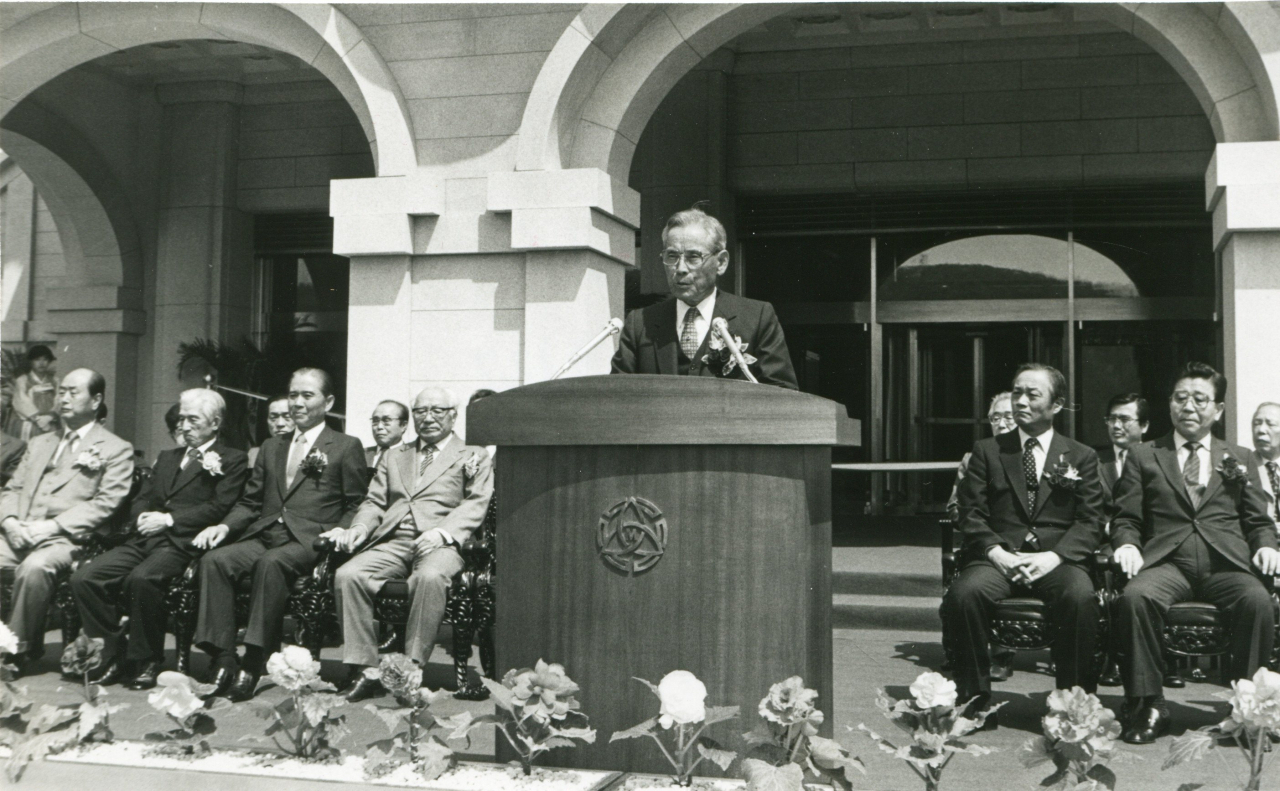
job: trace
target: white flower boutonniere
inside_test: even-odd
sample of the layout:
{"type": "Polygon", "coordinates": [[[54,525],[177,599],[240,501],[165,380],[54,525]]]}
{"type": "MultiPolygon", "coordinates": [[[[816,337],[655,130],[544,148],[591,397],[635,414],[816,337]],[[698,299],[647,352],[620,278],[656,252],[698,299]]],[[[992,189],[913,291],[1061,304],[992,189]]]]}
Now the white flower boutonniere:
{"type": "Polygon", "coordinates": [[[464,473],[468,479],[474,479],[478,473],[481,461],[478,454],[472,452],[464,464],[464,473]]]}
{"type": "Polygon", "coordinates": [[[224,474],[221,462],[220,454],[214,451],[210,451],[204,454],[201,461],[203,469],[211,475],[215,477],[220,476],[224,474]]]}
{"type": "Polygon", "coordinates": [[[73,466],[82,468],[89,472],[96,472],[102,469],[105,465],[105,461],[98,449],[96,447],[92,447],[79,453],[73,466]]]}
{"type": "Polygon", "coordinates": [[[312,449],[301,462],[300,467],[301,472],[305,475],[317,477],[322,474],[328,465],[328,459],[326,454],[318,449],[312,449]]]}

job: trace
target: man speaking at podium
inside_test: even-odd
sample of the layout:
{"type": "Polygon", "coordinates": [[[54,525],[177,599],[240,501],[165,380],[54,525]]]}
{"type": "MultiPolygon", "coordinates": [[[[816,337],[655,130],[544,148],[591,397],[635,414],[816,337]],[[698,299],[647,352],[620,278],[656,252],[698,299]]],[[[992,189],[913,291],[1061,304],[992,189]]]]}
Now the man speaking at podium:
{"type": "Polygon", "coordinates": [[[655,305],[628,314],[612,364],[612,373],[685,375],[745,379],[737,356],[712,325],[723,318],[750,371],[760,383],[799,389],[781,326],[771,305],[717,290],[716,279],[726,271],[729,261],[724,227],[718,220],[696,207],[673,214],[664,228],[662,258],[672,298],[655,305]]]}

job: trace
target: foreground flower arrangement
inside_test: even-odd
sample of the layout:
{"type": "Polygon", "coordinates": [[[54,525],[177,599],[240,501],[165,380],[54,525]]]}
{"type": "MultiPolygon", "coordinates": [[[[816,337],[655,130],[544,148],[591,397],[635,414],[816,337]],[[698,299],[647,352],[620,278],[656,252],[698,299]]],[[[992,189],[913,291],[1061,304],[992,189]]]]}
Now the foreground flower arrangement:
{"type": "Polygon", "coordinates": [[[1115,741],[1122,729],[1113,712],[1103,706],[1098,697],[1077,686],[1069,690],[1056,690],[1048,696],[1049,712],[1042,718],[1043,736],[1031,739],[1022,748],[1021,761],[1029,768],[1052,762],[1056,770],[1040,784],[1064,791],[1090,791],[1102,788],[1115,788],[1115,774],[1105,763],[1124,754],[1115,750],[1115,741]]]}
{"type": "Polygon", "coordinates": [[[1231,743],[1238,747],[1248,765],[1248,776],[1243,781],[1235,768],[1230,769],[1244,791],[1258,791],[1272,740],[1280,737],[1280,675],[1264,667],[1259,669],[1252,679],[1243,679],[1232,682],[1232,693],[1217,693],[1217,697],[1227,699],[1232,705],[1231,715],[1218,724],[1188,732],[1173,740],[1169,755],[1162,768],[1166,769],[1200,758],[1221,744],[1231,743]]]}
{"type": "Polygon", "coordinates": [[[736,718],[740,707],[705,707],[707,691],[703,682],[687,671],[678,670],[670,672],[656,685],[644,679],[636,679],[650,689],[660,701],[659,714],[629,729],[612,734],[610,742],[633,738],[652,738],[675,771],[676,785],[691,786],[694,771],[703,760],[709,760],[725,771],[737,757],[734,753],[724,750],[719,743],[703,734],[709,726],[736,718]]]}

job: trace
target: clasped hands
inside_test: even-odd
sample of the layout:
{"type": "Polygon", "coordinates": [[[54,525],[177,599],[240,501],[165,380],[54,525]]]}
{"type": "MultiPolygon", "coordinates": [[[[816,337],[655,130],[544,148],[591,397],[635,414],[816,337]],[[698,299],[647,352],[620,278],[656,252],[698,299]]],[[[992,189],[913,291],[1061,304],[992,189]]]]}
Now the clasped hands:
{"type": "Polygon", "coordinates": [[[172,515],[159,512],[145,512],[140,514],[136,522],[137,532],[143,536],[150,536],[172,527],[173,523],[172,515]]]}
{"type": "MultiPolygon", "coordinates": [[[[354,553],[358,547],[362,545],[368,536],[368,529],[363,525],[358,524],[347,528],[336,527],[321,534],[320,538],[331,540],[338,549],[345,553],[354,553]]],[[[415,539],[415,546],[416,554],[420,557],[445,545],[446,541],[437,528],[420,533],[415,539]]]]}
{"type": "Polygon", "coordinates": [[[60,533],[61,529],[56,521],[51,519],[23,521],[13,517],[5,518],[2,528],[10,547],[16,551],[27,549],[35,546],[47,539],[60,533]]]}
{"type": "Polygon", "coordinates": [[[1045,576],[1062,563],[1062,557],[1051,551],[1026,553],[1027,552],[1010,552],[999,545],[989,549],[988,558],[1007,578],[1015,582],[1031,583],[1045,576]]]}
{"type": "MultiPolygon", "coordinates": [[[[1144,562],[1140,548],[1131,544],[1127,544],[1115,550],[1114,558],[1128,578],[1133,578],[1143,566],[1144,562]]],[[[1280,572],[1280,551],[1268,547],[1264,547],[1257,550],[1252,558],[1253,565],[1265,576],[1274,576],[1280,572]]]]}

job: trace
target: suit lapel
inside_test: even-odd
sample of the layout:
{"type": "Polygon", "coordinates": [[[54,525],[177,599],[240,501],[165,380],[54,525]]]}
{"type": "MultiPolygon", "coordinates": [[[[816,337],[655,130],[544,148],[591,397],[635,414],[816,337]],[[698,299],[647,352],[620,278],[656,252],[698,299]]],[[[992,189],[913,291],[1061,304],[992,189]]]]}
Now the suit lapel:
{"type": "MultiPolygon", "coordinates": [[[[314,451],[318,450],[327,455],[327,448],[331,441],[333,433],[326,425],[317,437],[316,441],[308,450],[303,459],[310,455],[314,451]]],[[[297,489],[306,477],[302,469],[301,461],[300,459],[299,469],[293,482],[284,493],[282,500],[287,500],[297,489]]],[[[287,453],[286,455],[286,468],[287,466],[287,453]]]]}
{"type": "Polygon", "coordinates": [[[416,440],[413,444],[405,443],[397,448],[395,456],[388,459],[388,476],[392,467],[396,468],[403,490],[407,492],[413,488],[414,474],[414,465],[416,445],[416,440]]]}
{"type": "MultiPolygon", "coordinates": [[[[1221,462],[1225,456],[1229,454],[1229,449],[1225,442],[1211,435],[1209,445],[1209,474],[1205,490],[1200,503],[1201,507],[1211,499],[1223,485],[1223,481],[1216,468],[1221,462]]],[[[1247,459],[1240,459],[1241,463],[1247,465],[1247,459]]]]}
{"type": "Polygon", "coordinates": [[[287,495],[287,464],[288,454],[297,435],[296,429],[289,437],[287,442],[281,443],[275,443],[273,451],[274,457],[267,459],[268,469],[273,469],[275,473],[274,477],[282,502],[287,495]]]}
{"type": "Polygon", "coordinates": [[[56,491],[65,485],[77,474],[75,465],[80,454],[100,445],[102,438],[99,433],[99,424],[93,423],[74,449],[69,449],[63,453],[70,457],[59,459],[58,467],[49,473],[52,479],[51,492],[56,491]]]}
{"type": "Polygon", "coordinates": [[[1169,434],[1153,442],[1153,453],[1159,466],[1169,482],[1170,486],[1179,498],[1188,514],[1194,515],[1195,511],[1190,495],[1187,490],[1179,468],[1173,435],[1169,434]]]}
{"type": "Polygon", "coordinates": [[[658,372],[665,375],[676,375],[678,371],[678,357],[679,339],[675,329],[676,313],[676,300],[672,298],[658,305],[658,309],[651,311],[652,318],[647,326],[647,332],[653,343],[656,357],[658,372]]]}
{"type": "Polygon", "coordinates": [[[415,496],[425,489],[439,477],[446,470],[456,462],[463,450],[463,444],[456,434],[451,434],[450,439],[444,450],[438,452],[436,456],[420,478],[413,479],[412,496],[415,496]]]}
{"type": "MultiPolygon", "coordinates": [[[[181,468],[181,462],[187,451],[183,450],[180,454],[176,454],[175,464],[177,471],[172,480],[172,484],[167,496],[172,496],[196,478],[203,469],[202,463],[193,459],[185,468],[181,468]]],[[[209,448],[209,452],[216,452],[218,447],[216,443],[209,448]]]]}
{"type": "Polygon", "coordinates": [[[1018,502],[1023,512],[1030,519],[1027,503],[1027,489],[1022,464],[1022,455],[1018,446],[1019,434],[1014,431],[999,436],[998,441],[1000,448],[1000,458],[1007,477],[1017,496],[1018,502]]]}
{"type": "MultiPolygon", "coordinates": [[[[717,318],[723,318],[730,323],[736,316],[736,306],[732,300],[732,296],[723,291],[718,291],[707,333],[704,337],[691,364],[691,373],[698,374],[706,368],[702,360],[709,352],[709,345],[714,333],[712,326],[717,318]]],[[[709,371],[710,375],[719,376],[718,372],[709,371]]]]}
{"type": "Polygon", "coordinates": [[[53,438],[53,442],[40,443],[36,444],[33,439],[32,459],[33,463],[29,469],[28,478],[24,483],[20,500],[21,513],[25,516],[27,512],[41,481],[46,473],[49,464],[61,440],[51,435],[44,435],[53,438]]]}
{"type": "Polygon", "coordinates": [[[1069,449],[1066,441],[1060,432],[1055,431],[1054,435],[1046,454],[1044,471],[1040,476],[1035,508],[1032,517],[1033,521],[1043,509],[1051,494],[1052,485],[1049,479],[1049,472],[1059,464],[1065,454],[1069,449]]]}

